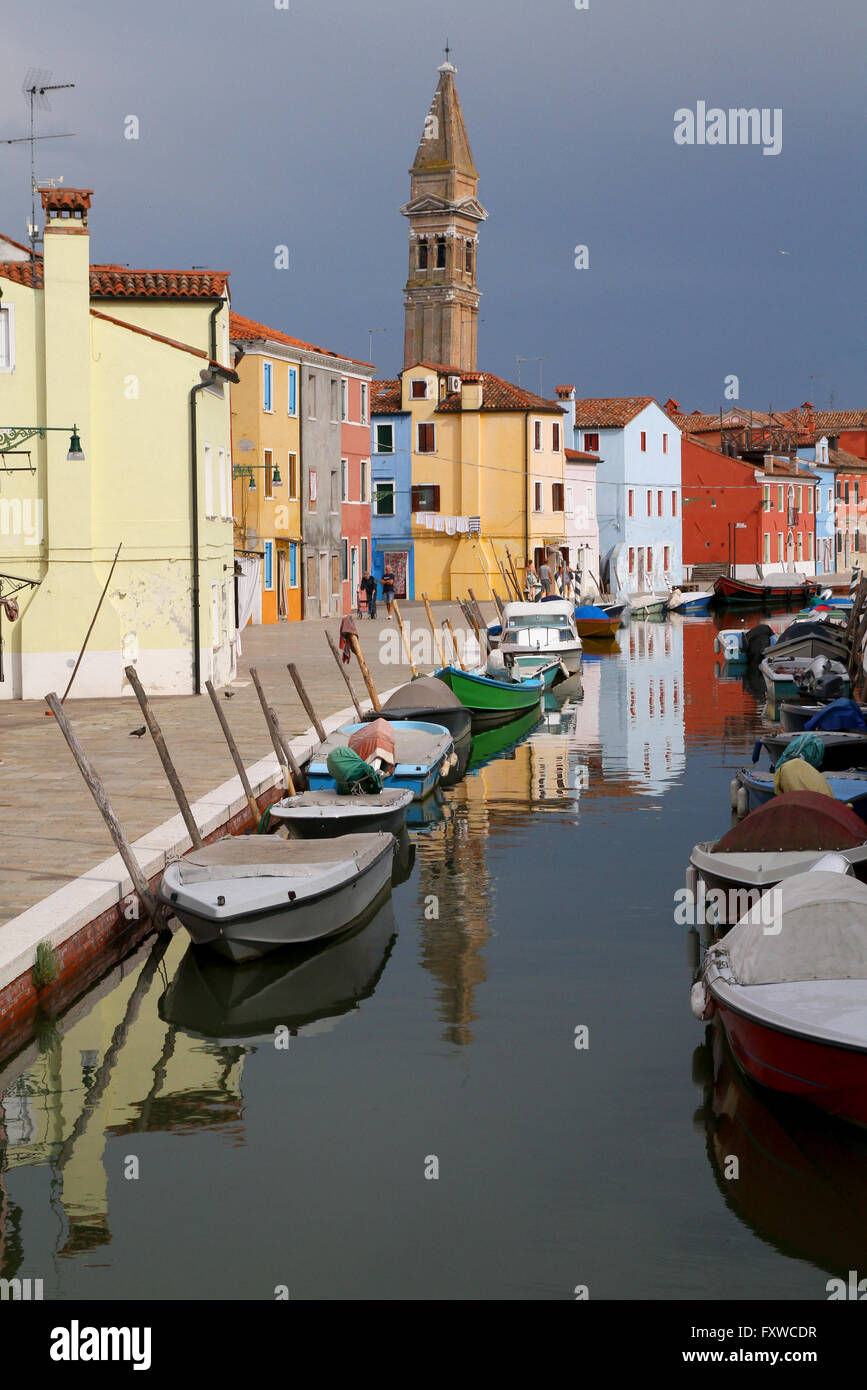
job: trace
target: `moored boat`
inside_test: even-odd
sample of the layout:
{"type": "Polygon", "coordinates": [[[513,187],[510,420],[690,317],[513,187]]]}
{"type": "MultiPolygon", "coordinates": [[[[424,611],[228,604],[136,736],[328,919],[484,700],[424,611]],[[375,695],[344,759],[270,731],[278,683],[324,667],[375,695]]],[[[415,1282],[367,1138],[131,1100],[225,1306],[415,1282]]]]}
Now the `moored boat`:
{"type": "Polygon", "coordinates": [[[780,728],[786,732],[800,732],[807,728],[820,730],[867,730],[867,705],[858,705],[848,698],[819,704],[797,703],[783,703],[779,709],[780,728]]]}
{"type": "Polygon", "coordinates": [[[775,645],[774,659],[801,657],[811,659],[822,656],[845,663],[849,657],[850,645],[841,629],[819,621],[795,621],[780,634],[775,645]]]}
{"type": "MultiPolygon", "coordinates": [[[[847,804],[863,819],[867,819],[867,771],[850,769],[839,772],[831,772],[826,775],[817,773],[817,777],[823,777],[835,799],[847,804]]],[[[736,780],[746,793],[748,811],[752,812],[775,796],[774,772],[741,767],[736,774],[736,780]]]]}
{"type": "Polygon", "coordinates": [[[648,591],[628,595],[628,601],[630,616],[638,618],[662,615],[668,606],[669,593],[657,593],[648,591]]]}
{"type": "Polygon", "coordinates": [[[468,672],[450,665],[435,673],[458,697],[471,712],[473,733],[503,724],[539,706],[545,685],[542,679],[527,679],[520,681],[496,679],[478,672],[468,672]]]}
{"type": "Polygon", "coordinates": [[[423,676],[409,682],[393,693],[384,703],[380,711],[373,711],[361,717],[366,723],[381,718],[394,722],[425,722],[440,725],[452,735],[455,757],[455,763],[442,777],[443,786],[451,785],[463,776],[470,757],[472,736],[472,717],[470,712],[444,683],[433,676],[423,676]]]}
{"type": "MultiPolygon", "coordinates": [[[[449,772],[453,755],[453,743],[449,731],[440,725],[424,721],[402,720],[393,724],[395,763],[390,772],[386,770],[383,776],[383,786],[410,788],[415,798],[421,800],[431,793],[443,775],[449,772]]],[[[335,780],[328,768],[328,755],[336,749],[344,747],[352,735],[369,727],[365,722],[343,726],[312,752],[306,769],[310,790],[336,787],[335,780]]]]}
{"type": "Polygon", "coordinates": [[[714,583],[714,594],[717,602],[727,605],[737,604],[764,605],[779,603],[790,603],[800,599],[804,604],[817,590],[817,585],[801,574],[769,574],[761,581],[751,582],[724,575],[718,577],[714,583]]]}
{"type": "MultiPolygon", "coordinates": [[[[862,769],[867,767],[867,732],[832,732],[815,733],[823,748],[822,761],[817,765],[823,773],[854,768],[862,769]]],[[[810,731],[801,731],[800,733],[788,732],[764,733],[757,741],[768,753],[773,767],[792,742],[810,731]]]]}
{"type": "Polygon", "coordinates": [[[414,798],[410,788],[384,787],[379,793],[361,793],[341,794],[334,788],[320,788],[284,798],[270,807],[270,820],[285,824],[294,835],[303,839],[319,839],[371,831],[387,831],[397,836],[406,823],[407,811],[414,798]]]}
{"type": "Polygon", "coordinates": [[[514,674],[535,674],[540,666],[559,660],[567,674],[573,674],[581,669],[582,643],[573,618],[573,606],[568,599],[552,599],[538,603],[510,602],[505,604],[499,632],[493,634],[496,640],[496,647],[514,674]]]}
{"type": "Polygon", "coordinates": [[[714,596],[714,590],[682,591],[676,588],[670,595],[667,606],[669,612],[693,613],[706,611],[710,606],[714,596]]]}
{"type": "Polygon", "coordinates": [[[582,605],[574,608],[574,622],[577,633],[582,640],[589,640],[594,641],[611,639],[617,632],[620,625],[620,614],[611,615],[602,608],[595,605],[582,605]]]}
{"type": "Polygon", "coordinates": [[[815,657],[784,657],[777,655],[779,643],[770,654],[762,660],[760,668],[764,680],[769,701],[774,705],[797,698],[846,698],[850,692],[850,682],[846,666],[840,661],[823,656],[815,657]]]}
{"type": "Polygon", "coordinates": [[[723,939],[708,948],[700,981],[693,986],[691,1001],[694,1013],[705,1020],[718,1011],[736,1059],[745,1072],[761,1085],[808,1101],[841,1118],[867,1125],[867,886],[845,874],[819,867],[785,880],[775,889],[774,930],[769,930],[760,903],[745,914],[723,939]]]}
{"type": "Polygon", "coordinates": [[[390,889],[395,838],[382,832],[315,841],[286,840],[265,836],[232,836],[194,850],[166,867],[157,895],[187,929],[195,945],[207,945],[233,962],[249,961],[284,946],[325,939],[347,929],[390,889]]]}

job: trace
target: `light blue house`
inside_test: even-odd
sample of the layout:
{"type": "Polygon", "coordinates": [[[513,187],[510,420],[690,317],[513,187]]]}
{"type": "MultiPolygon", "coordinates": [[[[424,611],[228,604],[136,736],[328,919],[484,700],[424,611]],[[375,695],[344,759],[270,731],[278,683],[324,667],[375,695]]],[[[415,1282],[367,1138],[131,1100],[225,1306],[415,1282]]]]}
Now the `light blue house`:
{"type": "Polygon", "coordinates": [[[651,397],[630,398],[595,398],[574,400],[570,441],[567,428],[567,447],[602,456],[596,472],[596,502],[599,532],[599,551],[602,585],[611,593],[622,596],[648,591],[663,591],[675,588],[682,582],[681,433],[674,421],[651,397]]]}
{"type": "Polygon", "coordinates": [[[827,437],[821,437],[815,444],[798,449],[798,458],[809,466],[809,471],[815,475],[817,484],[815,520],[815,537],[814,550],[817,574],[834,572],[837,567],[835,545],[835,473],[829,462],[829,446],[827,437]]]}
{"type": "Polygon", "coordinates": [[[414,599],[414,553],[412,533],[412,487],[411,468],[412,422],[411,413],[401,410],[401,391],[400,380],[373,381],[371,396],[371,466],[372,488],[371,524],[371,572],[380,582],[387,564],[396,575],[395,597],[414,599]]]}

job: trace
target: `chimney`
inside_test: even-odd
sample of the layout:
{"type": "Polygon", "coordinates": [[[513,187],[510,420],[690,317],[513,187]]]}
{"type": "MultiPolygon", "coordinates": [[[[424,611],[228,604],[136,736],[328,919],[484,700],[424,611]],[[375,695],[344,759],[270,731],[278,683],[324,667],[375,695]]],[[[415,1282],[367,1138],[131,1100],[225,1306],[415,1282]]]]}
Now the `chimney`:
{"type": "Polygon", "coordinates": [[[477,373],[463,373],[462,378],[462,409],[468,411],[481,410],[483,402],[483,393],[484,375],[477,373]]]}
{"type": "Polygon", "coordinates": [[[576,389],[574,385],[560,385],[555,387],[555,393],[558,399],[563,400],[575,400],[576,389]]]}

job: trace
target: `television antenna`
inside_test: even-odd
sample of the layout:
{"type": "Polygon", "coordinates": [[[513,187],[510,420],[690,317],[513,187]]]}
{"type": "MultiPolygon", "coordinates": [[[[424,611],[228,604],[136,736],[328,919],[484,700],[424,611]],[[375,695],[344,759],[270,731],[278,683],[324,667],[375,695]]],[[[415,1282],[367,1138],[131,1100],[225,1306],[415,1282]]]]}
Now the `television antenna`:
{"type": "Polygon", "coordinates": [[[31,219],[28,228],[31,253],[31,265],[35,262],[35,250],[38,230],[36,221],[35,198],[37,187],[35,172],[35,145],[37,141],[71,137],[76,133],[70,132],[41,135],[36,134],[36,110],[51,110],[47,92],[73,88],[75,83],[51,84],[51,71],[32,67],[27,73],[21,88],[29,103],[29,136],[0,139],[0,143],[13,144],[26,143],[30,144],[31,219]]]}
{"type": "Polygon", "coordinates": [[[538,363],[539,375],[539,395],[542,396],[542,362],[549,360],[549,355],[543,356],[530,356],[524,357],[520,356],[516,356],[516,360],[518,372],[518,386],[521,387],[521,366],[526,363],[534,361],[538,363]]]}

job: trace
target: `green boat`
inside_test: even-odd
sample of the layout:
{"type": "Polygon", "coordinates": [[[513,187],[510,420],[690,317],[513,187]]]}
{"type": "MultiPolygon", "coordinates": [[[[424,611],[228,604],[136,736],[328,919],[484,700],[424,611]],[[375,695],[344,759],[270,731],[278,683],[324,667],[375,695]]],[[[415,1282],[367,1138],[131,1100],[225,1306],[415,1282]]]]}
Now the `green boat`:
{"type": "Polygon", "coordinates": [[[540,678],[517,681],[505,681],[450,666],[441,669],[435,673],[471,712],[473,733],[502,725],[539,706],[546,682],[540,678]]]}

